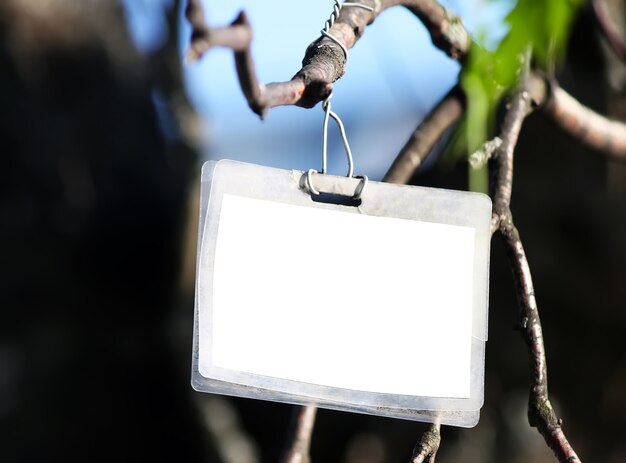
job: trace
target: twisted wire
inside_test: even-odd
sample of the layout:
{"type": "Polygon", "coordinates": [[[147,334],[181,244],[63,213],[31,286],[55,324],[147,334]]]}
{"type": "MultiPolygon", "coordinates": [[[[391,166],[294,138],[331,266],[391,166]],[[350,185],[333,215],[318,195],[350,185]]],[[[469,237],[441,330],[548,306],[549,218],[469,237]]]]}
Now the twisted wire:
{"type": "Polygon", "coordinates": [[[348,51],[345,45],[338,39],[330,33],[330,30],[334,24],[340,13],[343,7],[354,7],[361,8],[373,13],[376,11],[373,7],[361,3],[345,2],[342,3],[338,0],[334,0],[333,12],[331,14],[329,18],[325,23],[324,27],[321,31],[322,36],[324,36],[330,39],[338,45],[342,50],[347,61],[348,51]]]}

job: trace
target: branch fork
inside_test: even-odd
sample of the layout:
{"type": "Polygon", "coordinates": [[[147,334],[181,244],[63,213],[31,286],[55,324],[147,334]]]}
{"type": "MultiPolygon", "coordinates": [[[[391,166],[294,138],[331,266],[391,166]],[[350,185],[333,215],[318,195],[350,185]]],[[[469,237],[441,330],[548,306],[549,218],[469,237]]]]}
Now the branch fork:
{"type": "MultiPolygon", "coordinates": [[[[519,86],[508,107],[497,146],[486,146],[483,153],[477,154],[474,160],[481,165],[489,159],[496,172],[491,231],[502,236],[515,280],[523,336],[527,346],[531,372],[528,418],[530,425],[536,427],[562,463],[581,462],[564,435],[561,425],[549,401],[545,350],[541,324],[528,261],[510,208],[513,182],[513,155],[524,118],[537,106],[573,137],[614,159],[626,161],[626,125],[611,121],[583,106],[555,84],[529,69],[530,57],[527,53],[519,86]]],[[[240,86],[251,109],[263,119],[273,106],[292,105],[309,108],[326,99],[332,91],[333,83],[344,74],[346,55],[341,47],[330,38],[323,36],[315,40],[307,49],[300,69],[291,80],[262,85],[258,81],[250,49],[252,30],[244,11],[225,28],[209,28],[206,24],[200,0],[188,0],[186,15],[192,26],[191,42],[188,59],[197,60],[213,47],[221,46],[233,49],[240,86]]],[[[469,52],[471,40],[460,19],[434,0],[359,0],[374,9],[373,13],[361,8],[342,8],[328,32],[350,50],[375,18],[389,7],[403,5],[421,20],[428,30],[434,44],[452,58],[463,63],[469,52]]],[[[406,183],[442,136],[461,116],[466,108],[462,91],[457,86],[436,106],[415,131],[385,177],[384,181],[406,183]]],[[[309,462],[308,450],[315,417],[315,407],[298,408],[290,443],[284,462],[309,462]]],[[[433,462],[440,443],[440,425],[434,424],[426,431],[414,450],[412,463],[433,462]]]]}

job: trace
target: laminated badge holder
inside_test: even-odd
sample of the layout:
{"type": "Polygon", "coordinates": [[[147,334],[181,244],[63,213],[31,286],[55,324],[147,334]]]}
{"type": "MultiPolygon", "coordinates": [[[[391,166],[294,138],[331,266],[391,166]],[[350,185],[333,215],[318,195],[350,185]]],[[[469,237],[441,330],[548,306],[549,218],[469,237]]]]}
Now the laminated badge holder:
{"type": "MultiPolygon", "coordinates": [[[[484,360],[487,331],[488,283],[491,200],[482,194],[369,181],[367,176],[354,176],[354,162],[342,121],[332,110],[330,95],[323,103],[322,169],[305,171],[286,170],[226,160],[207,162],[202,168],[192,371],[192,386],[198,391],[299,404],[314,404],[326,408],[467,427],[477,424],[484,393],[484,360]],[[328,124],[331,117],[338,125],[348,162],[347,177],[327,175],[328,124]],[[325,280],[321,292],[316,278],[325,280]],[[310,253],[312,242],[319,251],[310,253]]],[[[342,6],[372,10],[368,5],[335,2],[334,10],[322,33],[347,52],[346,47],[329,32],[342,6]]]]}

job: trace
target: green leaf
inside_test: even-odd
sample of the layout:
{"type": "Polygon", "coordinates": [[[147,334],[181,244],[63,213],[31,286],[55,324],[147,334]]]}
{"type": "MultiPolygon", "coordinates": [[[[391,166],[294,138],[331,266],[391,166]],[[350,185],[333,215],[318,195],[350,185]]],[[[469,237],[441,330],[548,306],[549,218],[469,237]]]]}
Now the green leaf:
{"type": "Polygon", "coordinates": [[[488,139],[492,137],[495,124],[496,108],[503,95],[515,85],[521,62],[520,57],[527,46],[531,47],[535,66],[550,71],[563,60],[571,24],[578,8],[582,4],[582,0],[518,0],[515,6],[506,19],[509,31],[494,51],[490,51],[481,45],[480,38],[474,42],[461,72],[460,81],[467,98],[467,110],[464,121],[459,127],[461,135],[456,137],[450,157],[458,159],[461,154],[467,155],[476,150],[488,139]]]}

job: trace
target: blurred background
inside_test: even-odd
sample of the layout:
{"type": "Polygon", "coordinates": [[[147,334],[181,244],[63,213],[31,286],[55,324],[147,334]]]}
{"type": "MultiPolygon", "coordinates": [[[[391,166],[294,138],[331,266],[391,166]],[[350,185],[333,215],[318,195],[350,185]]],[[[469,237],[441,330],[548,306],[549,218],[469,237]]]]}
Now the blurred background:
{"type": "MultiPolygon", "coordinates": [[[[229,158],[290,169],[320,168],[322,109],[274,108],[262,122],[249,110],[238,86],[231,52],[215,49],[196,65],[182,63],[190,31],[181,14],[182,0],[73,1],[69,0],[4,0],[0,5],[0,244],[0,461],[190,461],[246,463],[278,461],[292,409],[287,405],[193,393],[189,384],[199,168],[205,159],[229,158]]],[[[626,204],[626,177],[623,166],[607,161],[567,137],[540,112],[526,120],[517,152],[512,208],[530,260],[544,326],[552,397],[566,432],[583,460],[610,463],[626,462],[626,204]]],[[[394,7],[380,16],[350,53],[346,74],[335,86],[333,109],[343,118],[355,157],[356,171],[379,180],[420,120],[456,82],[459,66],[433,47],[425,28],[406,10],[394,7]]],[[[516,330],[517,312],[513,285],[500,242],[494,241],[492,250],[489,342],[487,348],[485,404],[479,425],[471,430],[444,428],[438,462],[554,461],[538,433],[526,424],[528,371],[524,343],[516,330]]],[[[315,39],[331,11],[332,2],[203,2],[210,25],[227,24],[245,7],[254,28],[253,52],[261,82],[288,80],[299,68],[306,46],[315,39]]],[[[315,462],[376,463],[406,461],[425,424],[321,410],[313,436],[312,455],[315,462]]],[[[584,6],[574,26],[565,67],[557,74],[562,86],[587,105],[614,118],[626,119],[626,66],[604,41],[591,5],[584,6]]],[[[469,30],[495,45],[507,30],[504,19],[515,1],[443,1],[462,18],[469,30]]],[[[414,184],[467,190],[467,163],[437,163],[434,155],[411,180],[414,184]]],[[[330,171],[344,174],[345,163],[337,133],[331,128],[330,171]]],[[[606,1],[618,31],[624,36],[626,17],[624,1],[606,1]]],[[[419,351],[412,367],[419,370],[419,351]]]]}

